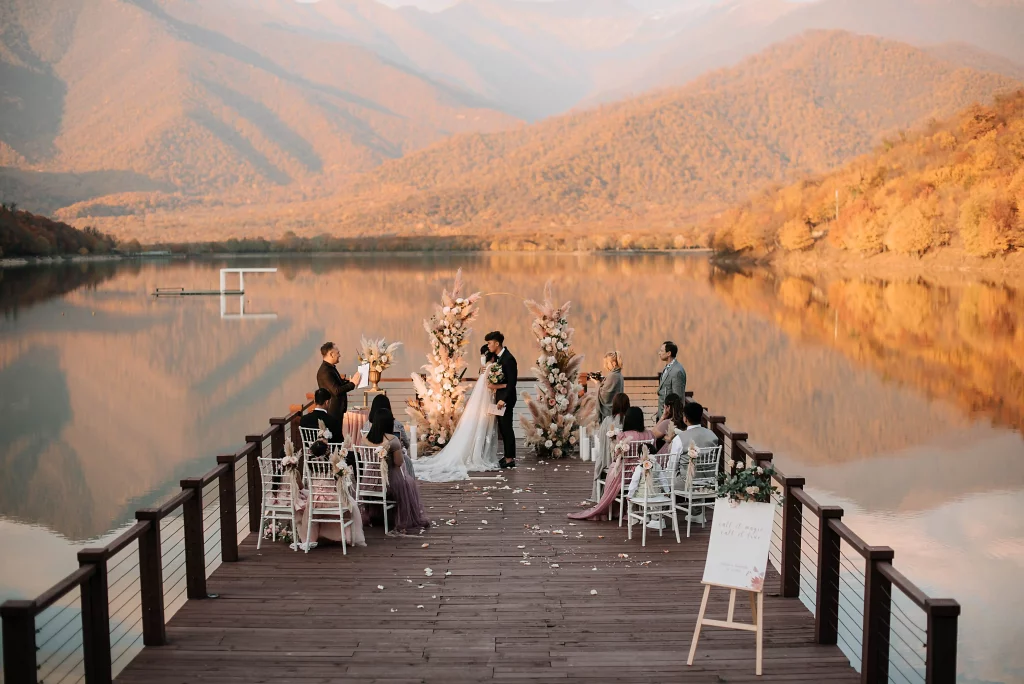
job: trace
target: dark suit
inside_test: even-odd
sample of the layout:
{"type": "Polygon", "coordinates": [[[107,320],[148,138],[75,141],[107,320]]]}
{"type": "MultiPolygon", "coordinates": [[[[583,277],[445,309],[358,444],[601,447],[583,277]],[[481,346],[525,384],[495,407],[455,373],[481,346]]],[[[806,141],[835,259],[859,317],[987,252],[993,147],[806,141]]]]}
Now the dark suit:
{"type": "Polygon", "coordinates": [[[340,443],[344,441],[342,423],[328,412],[315,409],[310,412],[302,415],[300,419],[300,427],[304,428],[319,429],[318,422],[322,420],[326,428],[332,433],[332,437],[327,441],[334,443],[340,443]]]}
{"type": "MultiPolygon", "coordinates": [[[[332,435],[329,441],[332,444],[340,443],[344,442],[342,423],[336,418],[325,411],[314,409],[310,412],[302,415],[300,419],[300,427],[306,428],[319,429],[319,421],[323,421],[326,428],[330,431],[332,435]]],[[[349,452],[346,456],[346,461],[351,467],[355,468],[355,456],[353,452],[349,452]]]]}
{"type": "Polygon", "coordinates": [[[336,367],[324,361],[318,371],[317,376],[318,387],[326,389],[331,393],[332,397],[327,406],[327,411],[342,424],[347,407],[348,400],[347,393],[355,388],[355,384],[350,381],[342,380],[336,367]]]}
{"type": "Polygon", "coordinates": [[[517,397],[517,386],[518,368],[516,359],[506,347],[499,357],[498,362],[502,368],[505,387],[497,390],[495,394],[495,401],[505,401],[505,414],[497,419],[498,427],[503,441],[505,458],[514,459],[516,455],[516,442],[514,432],[513,410],[515,406],[517,397]]]}

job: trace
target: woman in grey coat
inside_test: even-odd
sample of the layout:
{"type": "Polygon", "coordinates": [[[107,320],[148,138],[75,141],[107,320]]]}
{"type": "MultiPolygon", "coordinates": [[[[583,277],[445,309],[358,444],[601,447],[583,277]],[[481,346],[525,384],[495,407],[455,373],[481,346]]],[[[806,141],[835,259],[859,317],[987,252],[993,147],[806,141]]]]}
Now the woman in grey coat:
{"type": "Polygon", "coordinates": [[[598,396],[599,404],[599,423],[612,414],[612,403],[616,395],[624,392],[624,382],[621,371],[622,367],[621,355],[617,350],[605,354],[603,361],[605,376],[601,383],[598,396]]]}

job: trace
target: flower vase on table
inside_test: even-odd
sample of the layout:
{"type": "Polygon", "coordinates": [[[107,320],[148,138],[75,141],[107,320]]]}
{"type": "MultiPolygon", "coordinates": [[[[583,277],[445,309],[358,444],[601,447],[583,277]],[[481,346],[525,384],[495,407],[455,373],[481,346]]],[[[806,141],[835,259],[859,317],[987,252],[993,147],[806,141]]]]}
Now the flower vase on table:
{"type": "Polygon", "coordinates": [[[358,359],[360,363],[369,365],[368,380],[371,386],[370,391],[377,393],[381,392],[379,385],[382,372],[390,366],[394,359],[395,352],[402,343],[396,342],[388,344],[384,338],[372,340],[361,338],[360,347],[357,351],[358,359]]]}

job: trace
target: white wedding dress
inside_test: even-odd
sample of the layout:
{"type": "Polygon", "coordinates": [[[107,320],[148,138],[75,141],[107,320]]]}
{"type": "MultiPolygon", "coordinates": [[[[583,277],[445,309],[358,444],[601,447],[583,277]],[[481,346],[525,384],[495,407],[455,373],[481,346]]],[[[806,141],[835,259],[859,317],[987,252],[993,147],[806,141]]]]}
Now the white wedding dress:
{"type": "Polygon", "coordinates": [[[498,441],[495,426],[495,416],[488,413],[493,393],[488,387],[485,371],[480,376],[470,393],[464,411],[448,444],[435,454],[416,459],[414,468],[417,479],[430,482],[446,482],[470,479],[467,473],[495,470],[499,469],[497,454],[498,441]]]}

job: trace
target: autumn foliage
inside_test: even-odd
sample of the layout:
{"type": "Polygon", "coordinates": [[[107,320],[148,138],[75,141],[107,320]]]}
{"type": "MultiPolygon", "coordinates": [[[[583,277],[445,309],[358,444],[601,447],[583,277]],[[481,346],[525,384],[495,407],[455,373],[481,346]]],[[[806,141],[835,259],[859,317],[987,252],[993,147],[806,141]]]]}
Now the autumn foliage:
{"type": "Polygon", "coordinates": [[[114,248],[115,243],[114,239],[90,227],[80,230],[69,225],[27,212],[18,210],[14,205],[2,204],[0,208],[0,256],[6,257],[63,255],[68,254],[107,254],[114,248]]]}
{"type": "Polygon", "coordinates": [[[945,122],[934,122],[913,134],[904,133],[875,153],[856,160],[839,171],[779,189],[775,187],[756,196],[743,205],[708,222],[702,227],[719,249],[763,253],[798,251],[819,245],[866,255],[888,252],[918,256],[948,245],[958,246],[969,256],[990,257],[1024,248],[1024,90],[998,98],[989,106],[974,106],[945,122]]]}

